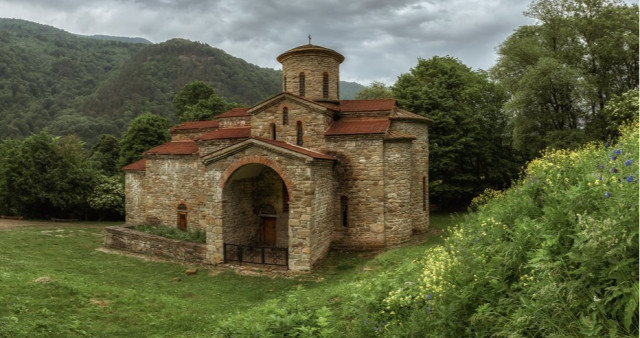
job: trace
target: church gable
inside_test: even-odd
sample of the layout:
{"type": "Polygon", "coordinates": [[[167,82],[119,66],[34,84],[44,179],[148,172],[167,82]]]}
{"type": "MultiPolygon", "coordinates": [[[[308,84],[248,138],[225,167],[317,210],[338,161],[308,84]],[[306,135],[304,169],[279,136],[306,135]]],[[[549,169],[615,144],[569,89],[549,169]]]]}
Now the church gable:
{"type": "Polygon", "coordinates": [[[283,93],[268,100],[247,111],[252,115],[251,120],[251,136],[281,141],[307,148],[322,148],[324,144],[323,136],[325,131],[332,123],[335,112],[326,106],[288,93],[283,93]]]}

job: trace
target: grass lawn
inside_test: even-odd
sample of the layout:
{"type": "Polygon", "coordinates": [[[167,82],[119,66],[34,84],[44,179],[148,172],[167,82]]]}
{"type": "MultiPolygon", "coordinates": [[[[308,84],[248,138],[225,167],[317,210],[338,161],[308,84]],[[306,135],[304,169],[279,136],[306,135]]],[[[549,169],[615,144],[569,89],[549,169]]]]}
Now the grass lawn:
{"type": "MultiPolygon", "coordinates": [[[[128,337],[168,336],[208,336],[219,321],[275,298],[283,297],[292,292],[301,293],[311,301],[338,308],[347,282],[365,278],[370,274],[393,268],[400,261],[411,260],[421,255],[427,247],[441,243],[441,237],[432,237],[424,243],[396,248],[377,255],[369,253],[332,252],[319,269],[310,274],[300,275],[293,278],[274,278],[266,276],[243,276],[227,270],[201,271],[195,275],[185,275],[185,266],[173,263],[155,262],[97,251],[102,243],[102,226],[76,226],[18,228],[0,231],[0,337],[67,336],[128,337]]],[[[446,214],[434,214],[432,218],[432,228],[444,229],[453,223],[453,218],[446,214]]]]}

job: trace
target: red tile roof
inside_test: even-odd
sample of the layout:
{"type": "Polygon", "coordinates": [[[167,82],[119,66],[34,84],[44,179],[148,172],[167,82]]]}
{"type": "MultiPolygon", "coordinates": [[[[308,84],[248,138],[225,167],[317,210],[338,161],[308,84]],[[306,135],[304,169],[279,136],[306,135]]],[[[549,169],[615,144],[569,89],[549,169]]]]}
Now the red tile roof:
{"type": "Polygon", "coordinates": [[[250,116],[247,112],[250,108],[234,108],[217,116],[217,118],[237,117],[241,117],[250,116]]]}
{"type": "Polygon", "coordinates": [[[394,113],[389,117],[392,119],[397,119],[401,120],[403,119],[416,120],[420,120],[425,121],[430,123],[435,122],[431,119],[405,110],[400,109],[396,109],[394,113]]]}
{"type": "Polygon", "coordinates": [[[341,119],[334,122],[324,134],[329,136],[334,135],[343,135],[366,134],[384,134],[387,130],[390,124],[390,119],[341,119]]]}
{"type": "Polygon", "coordinates": [[[123,171],[145,171],[146,169],[146,160],[144,159],[137,161],[127,165],[122,168],[123,171]]]}
{"type": "Polygon", "coordinates": [[[217,128],[219,124],[219,121],[211,120],[213,121],[199,121],[185,122],[181,124],[170,129],[170,131],[195,130],[202,129],[206,129],[217,128]]]}
{"type": "Polygon", "coordinates": [[[193,154],[198,152],[198,145],[193,141],[190,140],[186,141],[178,141],[168,142],[164,144],[155,147],[151,149],[146,151],[145,154],[154,155],[188,155],[193,154]]]}
{"type": "Polygon", "coordinates": [[[246,138],[250,137],[251,133],[251,127],[242,127],[240,128],[228,128],[218,129],[207,133],[203,135],[198,139],[203,141],[216,139],[237,138],[246,138]]]}
{"type": "Polygon", "coordinates": [[[392,110],[396,105],[396,99],[377,99],[373,100],[340,100],[340,110],[344,112],[356,112],[375,111],[379,111],[392,110]]]}
{"type": "Polygon", "coordinates": [[[302,154],[317,159],[337,160],[332,156],[318,152],[310,150],[309,149],[297,146],[281,141],[274,140],[256,137],[254,139],[282,148],[302,154]]]}

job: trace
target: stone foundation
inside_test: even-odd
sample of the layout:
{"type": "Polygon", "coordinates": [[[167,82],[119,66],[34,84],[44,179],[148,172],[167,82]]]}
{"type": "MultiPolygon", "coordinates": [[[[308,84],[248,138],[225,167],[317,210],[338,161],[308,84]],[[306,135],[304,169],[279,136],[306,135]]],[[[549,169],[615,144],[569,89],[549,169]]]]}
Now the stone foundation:
{"type": "Polygon", "coordinates": [[[106,248],[164,258],[190,263],[203,264],[207,264],[206,255],[206,244],[193,243],[170,239],[163,237],[133,230],[129,228],[114,226],[104,228],[104,247],[106,248]]]}

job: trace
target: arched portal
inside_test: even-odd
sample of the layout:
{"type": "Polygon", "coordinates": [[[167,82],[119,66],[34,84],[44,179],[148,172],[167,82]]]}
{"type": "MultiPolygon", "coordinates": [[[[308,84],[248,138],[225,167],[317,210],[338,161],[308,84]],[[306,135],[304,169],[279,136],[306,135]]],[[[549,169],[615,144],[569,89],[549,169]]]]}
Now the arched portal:
{"type": "Polygon", "coordinates": [[[289,213],[288,206],[284,202],[289,200],[289,194],[282,178],[275,170],[263,164],[257,163],[250,163],[239,167],[231,174],[224,184],[222,192],[222,205],[223,237],[224,245],[260,247],[271,247],[288,248],[288,227],[289,213]]]}

